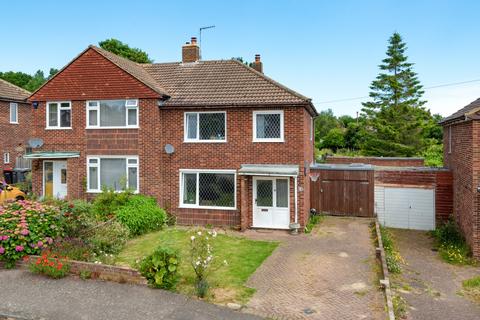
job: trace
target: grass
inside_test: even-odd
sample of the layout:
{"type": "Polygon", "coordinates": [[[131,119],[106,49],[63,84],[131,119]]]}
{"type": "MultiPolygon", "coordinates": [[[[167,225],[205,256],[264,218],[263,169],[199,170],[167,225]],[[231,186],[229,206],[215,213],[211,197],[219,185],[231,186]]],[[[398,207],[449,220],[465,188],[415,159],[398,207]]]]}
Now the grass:
{"type": "Polygon", "coordinates": [[[319,214],[317,215],[311,215],[307,224],[305,228],[305,233],[311,233],[313,229],[315,226],[323,221],[325,217],[323,214],[319,214]]]}
{"type": "Polygon", "coordinates": [[[452,218],[430,234],[435,238],[435,242],[440,256],[447,263],[458,265],[467,265],[474,264],[474,261],[471,257],[471,252],[456,223],[452,218]]]}
{"type": "MultiPolygon", "coordinates": [[[[256,241],[237,236],[219,234],[212,244],[215,256],[218,261],[227,260],[228,266],[223,267],[210,274],[208,280],[212,289],[206,299],[218,303],[236,302],[242,304],[246,303],[256,290],[246,287],[245,283],[249,277],[278,246],[278,242],[256,241]]],[[[129,241],[117,257],[115,264],[135,267],[136,260],[140,259],[154,251],[159,246],[165,246],[179,250],[181,262],[179,270],[180,280],[176,288],[178,292],[194,296],[194,272],[189,260],[190,238],[190,230],[172,227],[163,230],[147,234],[129,241]]]]}
{"type": "Polygon", "coordinates": [[[476,276],[476,277],[466,280],[462,282],[463,290],[464,295],[467,296],[478,303],[480,303],[480,276],[476,276]]]}
{"type": "Polygon", "coordinates": [[[395,317],[399,319],[405,319],[407,315],[407,307],[408,307],[407,303],[405,299],[399,295],[393,295],[392,300],[395,317]]]}
{"type": "Polygon", "coordinates": [[[395,274],[401,273],[401,267],[400,263],[403,262],[403,259],[398,251],[395,246],[393,236],[390,231],[386,228],[380,225],[380,231],[382,239],[383,246],[385,251],[386,260],[388,271],[395,274]]]}

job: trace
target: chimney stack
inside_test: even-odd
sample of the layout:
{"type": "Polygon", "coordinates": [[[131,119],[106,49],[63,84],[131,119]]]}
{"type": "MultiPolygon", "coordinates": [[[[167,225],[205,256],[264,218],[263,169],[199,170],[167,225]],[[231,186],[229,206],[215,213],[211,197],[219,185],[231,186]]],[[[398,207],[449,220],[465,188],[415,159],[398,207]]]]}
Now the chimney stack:
{"type": "Polygon", "coordinates": [[[189,63],[198,61],[200,58],[200,49],[197,43],[197,38],[192,36],[191,41],[192,42],[187,42],[182,48],[182,62],[185,63],[189,63]]]}
{"type": "Polygon", "coordinates": [[[260,54],[256,54],[255,56],[255,60],[251,65],[252,68],[261,73],[263,73],[263,63],[262,65],[260,54]]]}

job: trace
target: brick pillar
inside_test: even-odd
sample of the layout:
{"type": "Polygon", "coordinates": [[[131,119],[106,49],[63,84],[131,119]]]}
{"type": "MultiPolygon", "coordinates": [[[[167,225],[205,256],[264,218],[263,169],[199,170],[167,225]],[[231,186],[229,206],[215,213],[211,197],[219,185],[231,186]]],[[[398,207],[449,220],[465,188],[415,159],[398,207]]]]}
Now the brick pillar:
{"type": "Polygon", "coordinates": [[[248,177],[246,176],[241,176],[240,181],[241,204],[240,217],[240,221],[241,231],[245,231],[248,227],[248,212],[249,208],[248,203],[248,177]]]}

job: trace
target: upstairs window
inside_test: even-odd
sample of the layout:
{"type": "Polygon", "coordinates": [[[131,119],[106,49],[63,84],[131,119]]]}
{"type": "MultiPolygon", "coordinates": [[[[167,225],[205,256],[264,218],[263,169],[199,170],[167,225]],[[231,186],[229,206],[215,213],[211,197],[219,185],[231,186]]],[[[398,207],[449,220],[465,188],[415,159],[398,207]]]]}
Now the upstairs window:
{"type": "Polygon", "coordinates": [[[253,142],[284,142],[284,115],[283,111],[253,111],[253,142]]]}
{"type": "Polygon", "coordinates": [[[10,123],[13,124],[18,124],[18,104],[16,103],[10,103],[10,123]]]}
{"type": "Polygon", "coordinates": [[[226,112],[185,112],[184,138],[185,142],[226,142],[226,112]]]}
{"type": "Polygon", "coordinates": [[[87,101],[87,128],[138,128],[138,100],[104,100],[100,101],[87,101]]]}
{"type": "Polygon", "coordinates": [[[47,128],[56,129],[71,129],[71,102],[47,102],[47,108],[46,112],[47,116],[47,128]]]}

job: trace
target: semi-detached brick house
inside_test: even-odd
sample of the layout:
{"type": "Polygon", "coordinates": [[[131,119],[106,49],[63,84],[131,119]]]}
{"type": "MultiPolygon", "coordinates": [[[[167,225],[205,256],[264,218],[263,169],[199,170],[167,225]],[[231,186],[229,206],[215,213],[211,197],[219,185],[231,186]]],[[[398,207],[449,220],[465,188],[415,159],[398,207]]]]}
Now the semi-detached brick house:
{"type": "Polygon", "coordinates": [[[1,155],[0,159],[1,171],[0,173],[3,177],[3,171],[11,171],[14,169],[24,168],[24,165],[29,161],[22,161],[21,158],[27,146],[27,141],[30,137],[31,133],[31,128],[32,114],[30,105],[27,100],[31,93],[6,81],[0,79],[0,139],[1,155]]]}
{"type": "Polygon", "coordinates": [[[453,213],[471,248],[475,257],[480,258],[480,98],[451,115],[445,118],[440,122],[444,129],[443,143],[444,147],[444,164],[452,171],[453,179],[453,213]]]}
{"type": "Polygon", "coordinates": [[[262,64],[258,55],[252,68],[236,60],[203,61],[199,59],[199,50],[196,39],[182,47],[182,62],[170,63],[138,64],[91,45],[28,99],[34,107],[33,137],[43,139],[45,145],[26,156],[33,159],[33,188],[37,194],[71,198],[91,198],[105,186],[121,189],[125,185],[141,193],[156,197],[160,205],[176,216],[180,224],[205,224],[288,229],[294,221],[304,226],[309,213],[309,166],[313,159],[313,140],[312,121],[317,114],[310,100],[270,79],[262,73],[262,64]]]}

